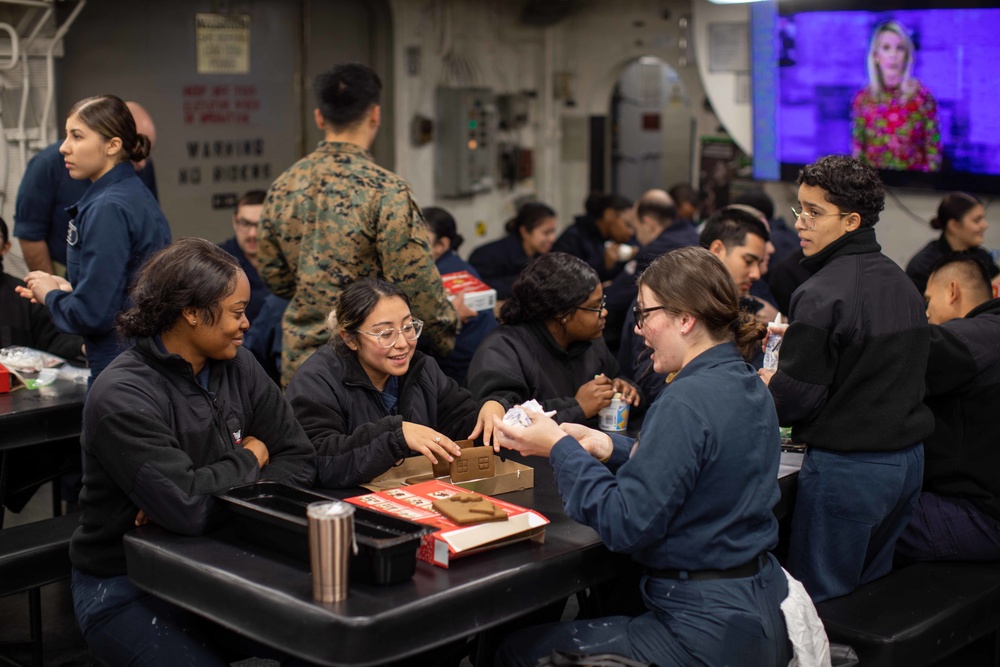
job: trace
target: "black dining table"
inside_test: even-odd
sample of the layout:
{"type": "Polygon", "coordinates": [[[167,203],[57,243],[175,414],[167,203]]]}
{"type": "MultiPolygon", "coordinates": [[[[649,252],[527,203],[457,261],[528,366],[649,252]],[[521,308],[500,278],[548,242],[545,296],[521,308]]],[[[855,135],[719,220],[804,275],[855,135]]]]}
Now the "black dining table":
{"type": "Polygon", "coordinates": [[[0,393],[0,452],[7,450],[59,441],[80,436],[86,385],[63,379],[57,379],[53,384],[31,390],[20,388],[8,393],[0,393]]]}
{"type": "MultiPolygon", "coordinates": [[[[30,480],[23,479],[11,458],[13,451],[31,448],[44,456],[59,450],[69,452],[79,444],[86,385],[65,379],[58,379],[50,385],[30,390],[22,387],[8,393],[0,393],[0,528],[3,527],[3,505],[8,496],[24,486],[46,481],[79,466],[79,456],[53,468],[47,468],[44,474],[34,469],[30,480]]],[[[58,487],[54,487],[53,502],[53,514],[61,514],[58,487]]],[[[26,455],[34,458],[34,454],[21,454],[22,460],[26,455]]]]}
{"type": "MultiPolygon", "coordinates": [[[[140,588],[286,653],[323,665],[363,667],[411,657],[432,648],[479,633],[612,579],[631,563],[625,556],[607,551],[595,531],[566,517],[548,463],[534,458],[535,488],[502,495],[503,500],[537,510],[550,520],[543,543],[523,542],[454,560],[448,570],[420,561],[411,580],[386,586],[352,583],[348,599],[335,603],[314,602],[309,564],[241,540],[230,526],[200,537],[184,537],[149,524],[124,536],[129,578],[140,588]]],[[[783,496],[793,491],[801,454],[784,454],[779,480],[783,496]]],[[[776,513],[790,509],[779,502],[776,513]]]]}

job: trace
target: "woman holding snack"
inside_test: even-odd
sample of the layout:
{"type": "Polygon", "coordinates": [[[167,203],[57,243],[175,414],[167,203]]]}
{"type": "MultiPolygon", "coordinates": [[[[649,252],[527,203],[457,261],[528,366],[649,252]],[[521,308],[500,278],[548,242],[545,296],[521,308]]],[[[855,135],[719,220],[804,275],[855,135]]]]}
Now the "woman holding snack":
{"type": "Polygon", "coordinates": [[[302,365],[290,382],[285,394],[317,452],[317,486],[325,488],[353,487],[369,481],[390,469],[398,461],[410,455],[425,455],[433,464],[441,460],[449,462],[461,452],[455,440],[482,436],[486,444],[491,444],[492,416],[503,416],[506,405],[489,397],[477,404],[470,393],[444,374],[433,359],[415,350],[424,323],[411,313],[409,297],[395,285],[379,279],[362,279],[344,288],[327,323],[332,335],[330,344],[323,346],[302,365]]]}
{"type": "MultiPolygon", "coordinates": [[[[136,588],[128,579],[122,540],[126,532],[149,521],[186,536],[202,533],[225,516],[213,496],[235,486],[261,480],[311,486],[315,472],[313,449],[280,392],[249,352],[239,348],[249,324],[244,312],[250,297],[250,284],[237,261],[216,245],[202,239],[184,238],[154,255],[140,270],[130,294],[132,306],[117,317],[118,333],[136,344],[116,358],[94,382],[84,408],[82,437],[83,465],[82,517],[70,544],[74,608],[82,633],[93,653],[105,664],[224,665],[236,659],[216,641],[219,635],[233,639],[219,627],[136,588]]],[[[249,646],[245,651],[253,655],[259,647],[249,646]]]]}
{"type": "Polygon", "coordinates": [[[584,653],[613,653],[660,665],[786,665],[790,659],[785,625],[780,606],[788,591],[786,576],[768,551],[777,544],[778,528],[772,508],[778,500],[779,428],[773,403],[744,359],[758,350],[764,327],[740,309],[737,288],[723,265],[703,248],[682,248],[657,258],[640,277],[636,331],[646,339],[656,372],[677,374],[650,407],[638,439],[606,434],[573,423],[560,426],[540,413],[528,413],[533,423],[527,427],[498,423],[494,435],[499,446],[549,458],[568,516],[595,529],[610,549],[629,554],[646,569],[640,587],[648,611],[641,615],[545,625],[521,631],[507,640],[498,653],[498,664],[529,666],[555,649],[584,653]]]}
{"type": "Polygon", "coordinates": [[[469,369],[469,386],[475,396],[500,395],[513,404],[535,398],[548,410],[556,410],[555,421],[583,423],[596,417],[602,408],[609,406],[617,393],[632,407],[640,403],[639,391],[631,382],[620,376],[618,363],[605,345],[602,335],[607,315],[602,286],[595,270],[583,261],[565,253],[549,253],[534,260],[522,272],[513,286],[511,298],[504,302],[500,314],[501,325],[484,340],[474,356],[469,369]]]}

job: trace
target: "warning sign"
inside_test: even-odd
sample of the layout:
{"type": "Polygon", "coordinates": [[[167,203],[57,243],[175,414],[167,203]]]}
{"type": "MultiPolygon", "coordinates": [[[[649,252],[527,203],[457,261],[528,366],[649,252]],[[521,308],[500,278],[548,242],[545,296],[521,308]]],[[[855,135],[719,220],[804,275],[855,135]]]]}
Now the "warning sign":
{"type": "Polygon", "coordinates": [[[199,74],[247,74],[250,70],[250,16],[245,14],[222,14],[196,13],[197,70],[199,74]]]}

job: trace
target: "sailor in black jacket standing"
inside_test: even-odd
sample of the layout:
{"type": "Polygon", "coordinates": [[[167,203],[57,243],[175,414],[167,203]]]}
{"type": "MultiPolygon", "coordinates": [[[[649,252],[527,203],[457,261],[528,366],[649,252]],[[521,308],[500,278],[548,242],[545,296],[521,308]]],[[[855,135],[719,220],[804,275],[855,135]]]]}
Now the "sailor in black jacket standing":
{"type": "Polygon", "coordinates": [[[790,324],[784,336],[777,372],[758,371],[770,388],[781,424],[793,426],[793,439],[808,445],[799,478],[789,546],[788,570],[803,583],[815,601],[841,596],[890,572],[895,543],[908,522],[919,494],[923,465],[923,439],[933,431],[933,417],[922,401],[929,335],[923,300],[905,273],[880,251],[873,228],[884,205],[884,187],[874,169],[866,163],[842,156],[825,156],[800,172],[796,226],[805,257],[802,266],[813,274],[791,297],[790,324]]]}

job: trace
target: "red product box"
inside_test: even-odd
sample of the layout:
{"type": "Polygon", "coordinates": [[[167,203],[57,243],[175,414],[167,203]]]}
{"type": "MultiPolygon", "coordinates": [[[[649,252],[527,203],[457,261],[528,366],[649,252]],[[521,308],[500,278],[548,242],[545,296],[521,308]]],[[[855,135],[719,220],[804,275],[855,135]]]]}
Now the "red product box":
{"type": "Polygon", "coordinates": [[[477,311],[491,310],[497,304],[496,291],[488,285],[466,271],[460,271],[442,275],[442,281],[447,292],[453,296],[464,293],[466,306],[477,311]]]}
{"type": "Polygon", "coordinates": [[[347,502],[437,528],[436,532],[423,536],[416,558],[448,569],[451,560],[524,540],[543,542],[547,519],[535,511],[487,496],[483,496],[509,515],[507,520],[461,526],[448,519],[433,509],[432,502],[459,493],[469,493],[468,490],[435,479],[412,485],[349,498],[347,502]]]}

